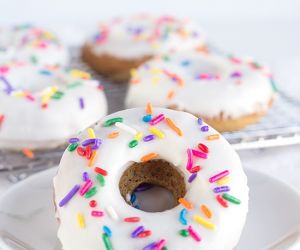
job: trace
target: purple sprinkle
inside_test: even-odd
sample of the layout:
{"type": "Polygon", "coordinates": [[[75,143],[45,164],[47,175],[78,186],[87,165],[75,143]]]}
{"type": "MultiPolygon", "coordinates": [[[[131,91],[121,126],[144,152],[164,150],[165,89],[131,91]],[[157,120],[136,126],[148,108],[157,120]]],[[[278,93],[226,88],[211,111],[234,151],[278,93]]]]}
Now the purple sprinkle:
{"type": "Polygon", "coordinates": [[[134,191],[135,192],[142,192],[150,189],[153,188],[154,185],[149,183],[143,183],[137,187],[134,191]]]}
{"type": "Polygon", "coordinates": [[[150,141],[155,139],[155,136],[151,134],[152,135],[148,135],[143,138],[143,141],[146,142],[150,141]]]}
{"type": "Polygon", "coordinates": [[[78,138],[71,138],[67,141],[71,144],[76,143],[80,141],[80,139],[78,138]]]}
{"type": "Polygon", "coordinates": [[[131,234],[132,239],[133,238],[136,238],[138,235],[144,231],[144,227],[142,226],[140,226],[136,228],[131,234]]]}
{"type": "Polygon", "coordinates": [[[13,88],[4,76],[0,76],[0,80],[3,82],[6,87],[5,91],[8,95],[9,94],[14,90],[13,88]]]}
{"type": "Polygon", "coordinates": [[[79,99],[80,109],[84,109],[85,107],[84,99],[81,97],[79,99]]]}
{"type": "Polygon", "coordinates": [[[83,175],[83,181],[85,181],[85,182],[89,180],[89,176],[87,172],[84,172],[83,175]]]}
{"type": "Polygon", "coordinates": [[[143,248],[143,250],[151,250],[155,248],[157,244],[156,242],[153,242],[143,248]]]}
{"type": "Polygon", "coordinates": [[[232,72],[230,76],[230,77],[235,78],[240,78],[242,76],[241,72],[237,71],[233,72],[232,72]]]}
{"type": "Polygon", "coordinates": [[[189,177],[188,182],[191,183],[192,183],[197,176],[197,173],[194,173],[189,177]]]}
{"type": "Polygon", "coordinates": [[[97,150],[100,146],[102,141],[100,141],[102,140],[98,138],[96,139],[95,140],[94,145],[92,147],[93,150],[97,150]]]}
{"type": "Polygon", "coordinates": [[[88,139],[82,142],[82,146],[85,146],[83,147],[90,145],[90,144],[94,144],[96,140],[96,139],[91,138],[89,139],[88,139]]]}
{"type": "Polygon", "coordinates": [[[209,129],[209,127],[205,125],[206,126],[202,126],[201,129],[202,132],[207,132],[209,129]]]}
{"type": "Polygon", "coordinates": [[[216,187],[213,189],[214,193],[230,192],[228,191],[230,191],[230,187],[228,186],[219,186],[221,187],[216,187]]]}
{"type": "Polygon", "coordinates": [[[65,197],[60,201],[59,206],[62,207],[68,203],[78,191],[80,189],[80,185],[75,185],[65,197]]]}
{"type": "Polygon", "coordinates": [[[199,125],[202,125],[203,122],[201,118],[199,117],[197,121],[199,125]]]}

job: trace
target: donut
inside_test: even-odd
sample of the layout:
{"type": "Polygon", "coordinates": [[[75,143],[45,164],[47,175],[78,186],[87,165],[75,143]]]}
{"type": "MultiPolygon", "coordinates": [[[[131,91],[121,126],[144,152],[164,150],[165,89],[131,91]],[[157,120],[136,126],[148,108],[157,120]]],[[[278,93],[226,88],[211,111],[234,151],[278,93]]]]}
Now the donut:
{"type": "Polygon", "coordinates": [[[196,50],[190,50],[189,52],[181,53],[165,54],[145,63],[133,71],[126,100],[126,108],[142,107],[149,101],[155,106],[171,108],[185,111],[201,117],[209,124],[220,132],[239,130],[250,124],[255,123],[266,114],[272,103],[276,92],[276,88],[269,70],[266,66],[262,66],[250,59],[243,59],[207,49],[202,51],[196,50]]]}
{"type": "Polygon", "coordinates": [[[109,77],[115,80],[128,80],[130,69],[134,68],[158,54],[172,51],[183,50],[203,46],[204,42],[204,37],[200,28],[195,24],[189,21],[180,19],[170,16],[164,16],[138,15],[125,18],[117,18],[99,25],[96,32],[90,36],[82,50],[82,56],[83,60],[99,73],[109,77]]]}
{"type": "Polygon", "coordinates": [[[59,67],[36,65],[29,62],[17,62],[15,61],[0,65],[0,149],[17,150],[26,148],[35,149],[49,149],[66,143],[68,138],[95,121],[106,115],[107,109],[106,99],[101,85],[98,81],[90,79],[90,75],[88,73],[74,69],[66,69],[59,67]]]}
{"type": "Polygon", "coordinates": [[[45,29],[38,27],[30,25],[21,25],[8,28],[0,28],[0,63],[2,64],[8,61],[14,60],[23,61],[28,61],[37,64],[54,65],[58,65],[65,66],[69,61],[69,55],[67,50],[61,43],[54,33],[45,29]]]}
{"type": "Polygon", "coordinates": [[[129,109],[112,114],[104,118],[81,133],[76,139],[76,151],[65,150],[57,174],[54,179],[54,199],[56,206],[56,212],[59,223],[58,236],[64,250],[99,249],[135,250],[168,249],[178,250],[187,249],[226,250],[233,249],[238,241],[245,222],[248,209],[248,195],[247,178],[243,171],[239,157],[226,140],[215,130],[198,118],[189,113],[161,108],[154,108],[149,104],[146,109],[142,108],[129,109]],[[153,184],[164,187],[173,194],[175,203],[173,208],[155,213],[147,212],[134,205],[134,189],[147,184],[153,184]],[[101,146],[91,151],[97,141],[101,141],[101,146]]]}

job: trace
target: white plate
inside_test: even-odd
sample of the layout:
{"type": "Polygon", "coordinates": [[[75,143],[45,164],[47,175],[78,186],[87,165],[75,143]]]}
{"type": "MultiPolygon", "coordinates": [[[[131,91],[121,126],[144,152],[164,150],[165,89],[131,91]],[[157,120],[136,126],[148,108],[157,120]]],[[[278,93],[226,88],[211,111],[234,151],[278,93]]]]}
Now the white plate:
{"type": "MultiPolygon", "coordinates": [[[[52,177],[55,175],[56,169],[50,169],[35,175],[16,185],[5,193],[0,200],[0,250],[21,249],[50,250],[59,249],[59,243],[56,237],[57,224],[54,217],[52,181],[52,177]]],[[[251,170],[246,170],[249,179],[250,193],[250,207],[246,225],[237,250],[251,250],[268,249],[277,242],[281,241],[273,250],[286,249],[300,249],[299,237],[300,221],[300,196],[298,192],[292,188],[276,179],[258,172],[251,170]],[[287,238],[283,245],[281,240],[287,238]],[[292,248],[288,246],[293,245],[295,246],[292,248]]]]}

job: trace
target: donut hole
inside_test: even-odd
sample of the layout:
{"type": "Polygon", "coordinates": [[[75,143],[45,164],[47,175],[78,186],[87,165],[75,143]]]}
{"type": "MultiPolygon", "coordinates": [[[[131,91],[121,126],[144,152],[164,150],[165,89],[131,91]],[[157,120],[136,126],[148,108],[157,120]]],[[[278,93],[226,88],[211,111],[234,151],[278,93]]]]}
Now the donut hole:
{"type": "Polygon", "coordinates": [[[129,165],[120,178],[119,185],[120,192],[125,201],[132,206],[147,212],[162,212],[173,208],[178,205],[178,199],[185,196],[186,192],[185,178],[178,169],[171,163],[161,159],[144,162],[135,162],[129,165]]]}

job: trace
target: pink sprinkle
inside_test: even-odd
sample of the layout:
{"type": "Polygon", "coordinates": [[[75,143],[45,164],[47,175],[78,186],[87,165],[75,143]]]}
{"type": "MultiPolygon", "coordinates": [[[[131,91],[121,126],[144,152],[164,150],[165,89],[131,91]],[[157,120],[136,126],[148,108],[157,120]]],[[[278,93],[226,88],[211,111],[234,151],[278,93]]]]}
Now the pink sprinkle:
{"type": "Polygon", "coordinates": [[[191,169],[193,165],[192,154],[192,149],[187,149],[187,153],[188,157],[187,162],[186,169],[189,170],[191,169]]]}
{"type": "Polygon", "coordinates": [[[30,101],[35,101],[34,95],[33,97],[32,95],[28,93],[26,96],[26,98],[30,101]]]}
{"type": "Polygon", "coordinates": [[[200,158],[207,159],[207,154],[197,150],[192,149],[192,154],[197,157],[200,158]]]}
{"type": "Polygon", "coordinates": [[[200,242],[201,241],[201,237],[200,236],[192,227],[193,226],[189,226],[188,229],[188,231],[192,238],[196,241],[200,242]]]}
{"type": "Polygon", "coordinates": [[[229,171],[227,170],[224,171],[219,173],[209,178],[209,182],[212,183],[217,181],[228,175],[229,175],[229,171]]]}
{"type": "Polygon", "coordinates": [[[160,122],[164,120],[165,119],[164,114],[161,114],[151,120],[150,123],[150,125],[155,125],[160,122]]]}
{"type": "Polygon", "coordinates": [[[9,67],[5,66],[1,66],[0,69],[0,74],[4,74],[8,72],[9,71],[9,67]]]}
{"type": "Polygon", "coordinates": [[[160,250],[165,246],[166,242],[167,241],[163,239],[161,240],[157,243],[157,244],[155,248],[155,250],[160,250]]]}
{"type": "Polygon", "coordinates": [[[102,217],[104,214],[104,212],[100,211],[93,210],[92,212],[91,210],[91,215],[94,217],[102,217]]]}
{"type": "Polygon", "coordinates": [[[79,194],[82,196],[91,188],[93,184],[91,180],[87,180],[89,181],[86,181],[82,188],[80,189],[79,194]]]}

